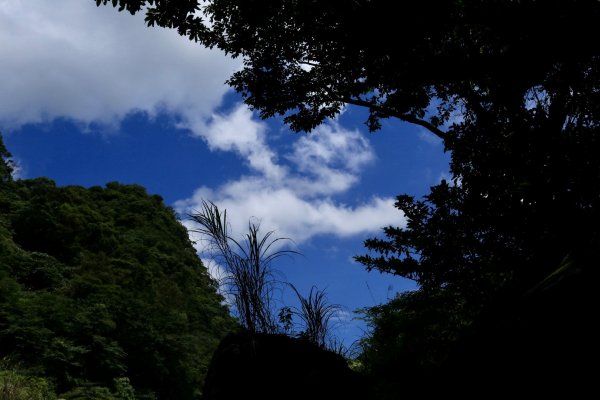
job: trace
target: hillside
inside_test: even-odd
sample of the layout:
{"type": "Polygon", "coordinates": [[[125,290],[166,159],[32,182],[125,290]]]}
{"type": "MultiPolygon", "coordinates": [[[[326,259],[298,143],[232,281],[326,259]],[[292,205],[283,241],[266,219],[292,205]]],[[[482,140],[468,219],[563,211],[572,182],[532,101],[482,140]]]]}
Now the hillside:
{"type": "Polygon", "coordinates": [[[220,339],[235,326],[204,267],[198,258],[184,228],[179,224],[173,211],[164,205],[161,197],[148,195],[141,186],[110,183],[103,187],[84,188],[76,186],[58,187],[48,178],[16,181],[4,179],[0,184],[0,384],[11,380],[23,385],[46,387],[50,399],[56,392],[66,399],[85,398],[131,398],[133,388],[137,398],[180,399],[198,399],[210,358],[220,339]]]}

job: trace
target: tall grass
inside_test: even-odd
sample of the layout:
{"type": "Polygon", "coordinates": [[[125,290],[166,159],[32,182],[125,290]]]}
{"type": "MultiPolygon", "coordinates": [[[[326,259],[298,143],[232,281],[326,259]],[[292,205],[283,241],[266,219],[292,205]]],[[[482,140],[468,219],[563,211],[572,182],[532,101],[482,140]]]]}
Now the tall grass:
{"type": "Polygon", "coordinates": [[[295,293],[300,303],[300,307],[282,307],[276,316],[275,309],[274,292],[281,288],[281,281],[276,278],[273,262],[281,256],[298,253],[292,250],[276,250],[279,242],[291,239],[274,237],[274,232],[270,231],[261,236],[259,232],[259,225],[249,221],[248,231],[240,242],[231,236],[226,210],[221,211],[214,203],[203,200],[199,211],[189,216],[199,227],[190,231],[201,234],[207,245],[207,249],[214,259],[225,271],[220,283],[226,295],[230,296],[237,315],[242,325],[252,332],[277,333],[293,334],[292,327],[292,316],[298,317],[302,326],[299,335],[322,348],[328,348],[341,354],[348,350],[331,334],[334,318],[341,309],[340,305],[329,303],[325,291],[313,286],[307,297],[303,296],[292,283],[288,283],[295,293]]]}
{"type": "Polygon", "coordinates": [[[341,308],[340,305],[327,303],[326,291],[317,289],[315,286],[311,287],[308,297],[304,297],[293,284],[289,284],[296,294],[300,302],[300,309],[295,309],[294,313],[302,320],[304,327],[301,336],[322,348],[328,347],[328,341],[330,338],[330,334],[332,327],[332,320],[341,308]]]}
{"type": "Polygon", "coordinates": [[[274,333],[278,331],[277,321],[275,317],[273,296],[280,282],[274,277],[273,261],[281,256],[295,252],[291,250],[274,250],[277,242],[290,239],[284,238],[275,238],[272,230],[261,237],[259,233],[259,225],[249,221],[248,231],[241,242],[231,237],[226,209],[222,213],[214,203],[203,200],[200,211],[190,216],[200,227],[191,231],[199,233],[207,240],[216,262],[224,268],[226,272],[222,283],[226,293],[232,296],[235,308],[242,325],[252,332],[274,333]]]}

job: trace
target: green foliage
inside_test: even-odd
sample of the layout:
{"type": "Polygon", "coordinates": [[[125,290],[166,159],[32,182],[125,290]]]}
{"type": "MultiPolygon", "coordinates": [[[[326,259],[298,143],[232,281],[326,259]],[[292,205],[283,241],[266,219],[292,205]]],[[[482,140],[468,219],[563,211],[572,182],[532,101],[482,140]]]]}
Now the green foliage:
{"type": "Polygon", "coordinates": [[[122,377],[114,379],[115,392],[115,396],[120,400],[135,400],[135,391],[127,377],[122,377]]]}
{"type": "Polygon", "coordinates": [[[136,400],[135,391],[131,385],[127,377],[123,377],[119,378],[115,378],[113,384],[114,390],[111,391],[109,388],[101,386],[97,386],[90,384],[83,386],[78,386],[61,395],[61,399],[68,400],[136,400]]]}
{"type": "Polygon", "coordinates": [[[119,399],[115,397],[108,388],[104,387],[94,386],[86,386],[84,387],[77,387],[73,389],[68,392],[60,396],[66,400],[115,400],[119,399]]]}
{"type": "MultiPolygon", "coordinates": [[[[14,369],[8,369],[4,368],[0,370],[0,400],[56,400],[57,396],[52,389],[52,386],[47,379],[24,374],[14,369]]],[[[131,385],[128,378],[124,377],[114,379],[114,392],[105,387],[90,385],[76,387],[61,395],[59,399],[66,400],[136,400],[135,391],[131,385]]]]}
{"type": "Polygon", "coordinates": [[[52,386],[46,379],[33,376],[25,375],[13,369],[7,369],[3,367],[0,370],[0,400],[55,400],[56,396],[52,389],[52,386]]]}
{"type": "Polygon", "coordinates": [[[57,187],[47,178],[11,182],[0,190],[0,357],[8,356],[20,364],[29,373],[47,378],[65,398],[132,399],[135,393],[140,398],[192,399],[199,397],[212,352],[222,336],[235,327],[213,281],[198,258],[185,230],[159,196],[149,196],[141,186],[110,183],[105,188],[57,187]]]}

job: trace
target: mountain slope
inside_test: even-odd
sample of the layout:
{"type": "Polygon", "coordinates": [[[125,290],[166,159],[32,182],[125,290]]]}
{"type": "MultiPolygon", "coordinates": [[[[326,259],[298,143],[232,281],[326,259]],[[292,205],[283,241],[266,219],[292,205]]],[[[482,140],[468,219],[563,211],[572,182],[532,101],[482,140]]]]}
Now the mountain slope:
{"type": "Polygon", "coordinates": [[[105,188],[57,187],[50,179],[39,179],[2,182],[0,188],[0,357],[19,370],[49,379],[59,393],[71,393],[73,398],[91,387],[105,387],[114,391],[115,378],[129,378],[138,398],[191,399],[199,397],[210,357],[221,337],[233,328],[234,324],[204,267],[198,258],[185,230],[159,196],[149,196],[141,186],[108,183],[105,188]]]}

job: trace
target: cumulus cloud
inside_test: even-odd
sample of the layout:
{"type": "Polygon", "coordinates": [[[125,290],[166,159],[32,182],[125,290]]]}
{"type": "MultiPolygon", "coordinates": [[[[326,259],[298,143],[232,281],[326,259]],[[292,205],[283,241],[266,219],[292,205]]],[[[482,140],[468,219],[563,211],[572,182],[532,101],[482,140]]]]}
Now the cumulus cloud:
{"type": "Polygon", "coordinates": [[[333,120],[320,127],[311,134],[298,139],[289,153],[279,156],[289,162],[285,165],[269,147],[265,134],[266,124],[255,120],[245,106],[239,105],[230,114],[214,116],[208,124],[198,124],[189,126],[197,136],[201,136],[212,148],[232,150],[246,159],[251,173],[215,188],[201,187],[189,198],[178,202],[176,206],[180,211],[188,213],[199,208],[203,199],[212,201],[230,214],[233,231],[239,234],[245,231],[249,219],[258,218],[264,229],[277,231],[278,236],[289,237],[299,243],[317,235],[326,234],[344,237],[378,230],[387,224],[404,224],[403,217],[393,207],[394,199],[375,197],[363,204],[349,205],[336,202],[335,196],[347,192],[359,179],[360,171],[375,160],[375,156],[368,142],[358,131],[346,129],[333,120]],[[222,139],[217,139],[214,133],[225,132],[222,139]]]}
{"type": "Polygon", "coordinates": [[[285,170],[276,163],[277,155],[267,146],[265,135],[265,124],[252,119],[252,114],[245,105],[238,105],[230,114],[226,115],[213,114],[208,121],[200,115],[189,115],[185,122],[180,123],[180,127],[189,129],[194,135],[203,139],[211,150],[232,151],[246,159],[252,169],[273,180],[280,180],[285,174],[285,170]]]}
{"type": "Polygon", "coordinates": [[[348,236],[376,230],[390,223],[402,223],[401,215],[393,208],[393,199],[375,197],[361,204],[342,204],[335,197],[350,190],[359,180],[361,171],[376,159],[368,142],[359,132],[346,129],[333,120],[318,128],[313,134],[301,137],[286,153],[276,153],[269,145],[265,123],[256,120],[245,106],[238,106],[226,115],[214,113],[228,89],[224,82],[239,65],[239,61],[232,60],[218,51],[208,50],[181,37],[171,30],[145,27],[142,15],[132,16],[109,7],[97,8],[92,0],[0,0],[0,74],[4,77],[0,97],[0,128],[16,128],[29,123],[45,123],[57,118],[67,118],[84,125],[93,123],[116,125],[128,114],[142,112],[152,116],[159,112],[166,112],[175,116],[182,127],[201,139],[214,151],[234,152],[247,164],[248,174],[213,188],[201,187],[189,198],[177,203],[180,210],[194,210],[201,198],[211,200],[229,211],[236,231],[243,232],[250,217],[260,218],[264,228],[277,230],[279,236],[288,236],[299,242],[321,234],[348,236]]]}
{"type": "Polygon", "coordinates": [[[83,123],[117,124],[127,114],[138,111],[153,115],[158,111],[173,112],[184,117],[190,115],[208,117],[228,89],[223,83],[236,67],[236,62],[216,51],[210,51],[181,37],[173,30],[146,27],[141,14],[134,16],[124,12],[120,13],[110,7],[96,7],[93,1],[71,0],[0,0],[0,73],[4,80],[0,92],[0,124],[15,128],[24,124],[48,122],[57,117],[68,118],[83,123]]]}

